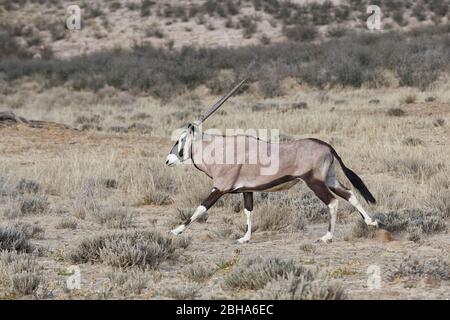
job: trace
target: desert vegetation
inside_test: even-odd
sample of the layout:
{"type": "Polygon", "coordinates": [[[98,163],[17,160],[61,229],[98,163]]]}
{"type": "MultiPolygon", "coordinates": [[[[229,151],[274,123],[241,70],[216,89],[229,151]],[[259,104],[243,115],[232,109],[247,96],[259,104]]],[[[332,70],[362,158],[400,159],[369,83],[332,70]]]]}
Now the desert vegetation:
{"type": "MultiPolygon", "coordinates": [[[[59,299],[298,299],[442,298],[449,295],[449,242],[450,192],[448,155],[450,114],[448,1],[375,1],[383,10],[383,32],[368,32],[365,27],[367,0],[309,3],[275,0],[139,1],[81,2],[83,30],[73,33],[53,18],[66,8],[63,0],[5,2],[0,12],[0,298],[59,299]],[[384,225],[381,230],[368,229],[352,206],[340,200],[335,237],[329,245],[316,242],[328,228],[328,210],[302,182],[284,193],[256,193],[252,241],[245,245],[235,243],[247,231],[241,194],[223,196],[201,221],[192,225],[182,237],[174,237],[167,232],[190,217],[211,189],[211,180],[192,166],[166,167],[163,162],[173,144],[174,130],[190,122],[244,77],[250,77],[245,87],[205,123],[205,128],[279,129],[281,143],[307,137],[319,138],[333,145],[347,165],[362,177],[377,200],[377,206],[363,206],[384,225]],[[367,270],[372,264],[381,268],[381,289],[367,289],[367,270]],[[70,290],[65,283],[77,266],[81,274],[81,289],[70,290]]],[[[338,175],[349,186],[341,171],[338,175]]]]}
{"type": "MultiPolygon", "coordinates": [[[[397,31],[384,34],[352,33],[337,40],[331,40],[318,46],[302,42],[239,48],[231,48],[199,49],[184,47],[178,50],[169,50],[148,45],[137,45],[131,50],[117,50],[74,58],[68,61],[55,58],[46,60],[26,59],[14,57],[1,59],[0,68],[6,81],[14,81],[26,77],[43,77],[48,87],[68,85],[74,90],[87,90],[98,91],[107,86],[122,90],[152,95],[156,98],[169,99],[175,94],[192,89],[207,82],[213,93],[222,93],[226,85],[222,84],[223,71],[231,72],[228,82],[237,81],[237,74],[246,74],[254,81],[258,81],[259,90],[266,98],[283,95],[280,85],[282,79],[290,78],[313,87],[322,88],[326,86],[345,87],[382,87],[394,85],[417,87],[422,90],[429,88],[450,65],[449,43],[447,38],[448,26],[427,28],[400,35],[397,31]],[[386,73],[394,74],[394,79],[389,78],[386,73]]],[[[97,118],[79,118],[79,124],[96,124],[97,118]]],[[[402,116],[400,109],[390,109],[389,114],[395,116],[402,116]]]]}

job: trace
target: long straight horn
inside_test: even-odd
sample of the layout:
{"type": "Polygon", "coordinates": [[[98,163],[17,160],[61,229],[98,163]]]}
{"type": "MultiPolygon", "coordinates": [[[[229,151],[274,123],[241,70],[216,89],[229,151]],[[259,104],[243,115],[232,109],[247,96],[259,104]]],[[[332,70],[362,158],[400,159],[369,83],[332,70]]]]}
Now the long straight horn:
{"type": "Polygon", "coordinates": [[[196,120],[196,124],[200,124],[203,122],[212,114],[229,98],[240,88],[247,79],[247,78],[243,80],[232,89],[228,94],[224,96],[218,101],[207,111],[196,120]]]}

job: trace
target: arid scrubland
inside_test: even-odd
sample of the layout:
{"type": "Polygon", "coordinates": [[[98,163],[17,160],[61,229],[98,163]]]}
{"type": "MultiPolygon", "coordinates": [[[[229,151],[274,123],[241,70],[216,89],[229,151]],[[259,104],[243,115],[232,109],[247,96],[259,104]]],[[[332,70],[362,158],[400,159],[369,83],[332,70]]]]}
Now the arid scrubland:
{"type": "MultiPolygon", "coordinates": [[[[448,298],[450,294],[449,270],[450,164],[448,160],[450,145],[450,44],[445,14],[436,22],[442,12],[433,0],[420,3],[431,11],[415,9],[418,4],[399,9],[411,24],[379,35],[349,32],[336,42],[319,27],[319,41],[290,39],[288,29],[298,25],[271,9],[261,9],[262,22],[256,19],[258,31],[272,16],[280,24],[279,44],[249,42],[250,47],[220,48],[183,48],[177,40],[173,48],[140,44],[110,51],[89,46],[86,56],[56,54],[66,45],[54,29],[54,40],[42,42],[54,45],[55,55],[32,60],[34,46],[24,46],[24,55],[17,54],[21,36],[0,33],[10,46],[0,48],[0,111],[11,110],[31,123],[0,121],[0,298],[75,299],[204,299],[208,298],[321,299],[351,299],[448,298]],[[239,246],[235,241],[245,233],[242,195],[227,195],[209,210],[207,218],[195,224],[181,237],[170,236],[167,231],[187,218],[211,190],[211,181],[192,166],[166,167],[163,162],[173,143],[172,132],[193,120],[244,75],[250,76],[249,84],[206,122],[204,129],[279,129],[282,142],[311,136],[331,143],[349,166],[362,177],[378,201],[376,206],[363,205],[384,224],[384,230],[373,230],[360,223],[359,213],[341,199],[335,238],[331,244],[315,243],[327,228],[328,210],[302,183],[287,192],[258,194],[255,199],[253,237],[250,243],[239,246]],[[422,10],[436,26],[415,30],[409,13],[419,15],[422,10]],[[381,287],[371,290],[368,283],[370,265],[381,268],[381,287]],[[74,265],[80,269],[81,289],[70,290],[66,283],[74,265]]],[[[174,18],[158,16],[153,5],[132,7],[132,1],[113,1],[104,11],[91,9],[92,15],[100,18],[115,10],[132,12],[164,21],[174,18]]],[[[161,29],[146,33],[152,37],[180,36],[177,22],[160,24],[161,29]]],[[[241,1],[262,8],[279,1],[241,1]]],[[[205,6],[213,13],[203,15],[208,18],[220,16],[220,10],[205,6]]],[[[235,1],[205,1],[230,7],[235,1]]],[[[245,29],[252,30],[253,19],[241,22],[245,29]]],[[[23,8],[40,7],[39,1],[30,1],[23,8]]],[[[311,12],[312,25],[324,22],[318,18],[311,12]]],[[[224,34],[224,26],[210,31],[224,34]]],[[[21,14],[20,8],[2,8],[21,14]]],[[[85,32],[94,32],[88,21],[85,32]]],[[[361,14],[350,7],[351,16],[361,14]]],[[[391,16],[403,24],[398,14],[391,16]]],[[[198,12],[191,19],[201,19],[198,12]]],[[[76,37],[63,32],[64,37],[76,37]]]]}

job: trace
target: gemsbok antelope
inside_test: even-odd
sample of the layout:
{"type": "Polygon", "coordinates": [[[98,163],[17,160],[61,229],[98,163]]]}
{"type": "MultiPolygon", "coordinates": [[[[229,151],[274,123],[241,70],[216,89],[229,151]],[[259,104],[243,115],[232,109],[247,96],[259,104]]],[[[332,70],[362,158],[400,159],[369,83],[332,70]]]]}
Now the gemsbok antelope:
{"type": "Polygon", "coordinates": [[[219,108],[226,100],[238,90],[245,80],[243,80],[195,122],[184,129],[166,159],[166,165],[173,166],[191,160],[195,167],[210,177],[213,181],[213,187],[211,193],[196,209],[191,217],[181,225],[171,231],[175,235],[182,233],[190,224],[206,213],[209,208],[214,205],[219,198],[228,193],[242,193],[244,200],[244,210],[247,220],[247,230],[244,236],[237,241],[241,243],[247,242],[251,239],[252,224],[253,192],[271,192],[289,189],[301,179],[329,209],[330,219],[328,230],[320,240],[331,243],[335,226],[338,206],[336,195],[346,200],[357,209],[367,225],[372,226],[378,226],[378,221],[372,219],[364,209],[351,189],[347,188],[337,179],[335,167],[336,160],[346,176],[367,202],[375,204],[376,200],[361,179],[350,169],[344,165],[343,161],[332,146],[320,140],[311,138],[298,140],[287,143],[270,143],[249,135],[235,135],[231,136],[213,135],[202,132],[199,128],[200,124],[219,108]],[[277,168],[271,172],[263,172],[266,165],[262,163],[258,157],[255,161],[250,161],[259,150],[264,150],[269,154],[278,152],[277,157],[277,168]],[[216,154],[230,150],[237,150],[233,156],[232,161],[219,163],[213,159],[211,149],[216,154]],[[238,143],[245,147],[238,150],[238,143]]]}

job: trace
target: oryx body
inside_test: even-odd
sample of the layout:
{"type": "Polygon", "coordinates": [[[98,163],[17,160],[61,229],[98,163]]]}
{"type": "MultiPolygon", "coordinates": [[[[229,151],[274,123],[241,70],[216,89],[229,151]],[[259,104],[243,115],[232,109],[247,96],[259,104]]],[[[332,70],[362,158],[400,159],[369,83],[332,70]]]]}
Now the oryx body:
{"type": "Polygon", "coordinates": [[[342,197],[356,207],[368,225],[377,225],[363,209],[353,192],[338,181],[335,169],[335,162],[339,163],[349,180],[360,192],[368,202],[374,203],[375,200],[360,178],[352,171],[345,166],[342,160],[333,148],[325,142],[315,139],[303,139],[287,143],[274,144],[256,138],[252,136],[217,136],[204,133],[196,133],[192,126],[185,134],[185,138],[190,140],[177,142],[167,160],[167,165],[173,165],[170,159],[176,159],[180,162],[186,161],[179,154],[188,155],[195,167],[203,172],[213,180],[213,188],[211,194],[197,209],[191,218],[172,232],[176,234],[180,233],[191,223],[202,215],[223,195],[229,193],[244,193],[244,205],[247,217],[248,229],[246,235],[239,242],[244,242],[250,240],[251,230],[251,217],[253,209],[253,192],[273,192],[289,189],[302,179],[315,195],[330,208],[330,222],[328,230],[325,236],[320,239],[324,241],[330,241],[333,235],[336,217],[338,202],[335,195],[342,197]],[[266,151],[270,154],[276,148],[278,152],[278,159],[277,170],[271,174],[261,174],[261,168],[265,166],[260,163],[251,163],[252,154],[257,154],[261,149],[266,151]],[[239,144],[244,145],[243,152],[234,152],[233,164],[222,161],[218,164],[216,159],[211,159],[210,151],[214,150],[214,154],[221,153],[225,159],[228,151],[232,150],[236,151],[239,144]],[[218,150],[211,145],[221,146],[222,150],[218,150]],[[178,153],[178,145],[183,145],[178,153]]]}
{"type": "MultiPolygon", "coordinates": [[[[197,124],[191,125],[185,129],[167,157],[166,164],[171,166],[186,161],[190,159],[195,167],[203,172],[213,180],[213,187],[211,193],[196,210],[191,218],[171,232],[175,234],[181,233],[193,222],[205,213],[223,195],[229,193],[242,193],[244,198],[244,206],[247,219],[247,234],[237,241],[242,242],[250,241],[251,233],[251,222],[253,207],[253,192],[272,192],[288,189],[301,180],[312,190],[319,199],[329,207],[330,213],[330,220],[328,232],[320,239],[325,242],[331,241],[333,235],[338,205],[336,195],[346,200],[356,208],[368,225],[377,226],[377,222],[371,219],[359,202],[351,189],[346,188],[337,178],[334,164],[338,163],[352,184],[368,202],[375,203],[375,199],[362,181],[352,170],[348,169],[332,146],[318,139],[302,139],[287,143],[270,143],[249,135],[235,135],[231,136],[211,135],[199,131],[197,124]],[[261,155],[261,150],[270,156],[276,154],[275,160],[277,161],[275,169],[264,171],[268,164],[263,162],[260,157],[254,155],[261,155]]],[[[219,107],[214,106],[207,117],[219,107]]]]}

